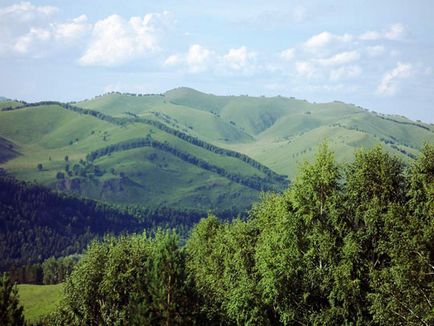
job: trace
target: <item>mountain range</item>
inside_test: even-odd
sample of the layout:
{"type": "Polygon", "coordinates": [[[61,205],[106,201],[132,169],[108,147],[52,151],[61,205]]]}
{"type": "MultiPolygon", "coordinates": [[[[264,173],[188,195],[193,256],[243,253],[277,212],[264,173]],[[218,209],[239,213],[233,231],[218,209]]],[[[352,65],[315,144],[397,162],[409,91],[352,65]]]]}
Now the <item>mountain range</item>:
{"type": "Polygon", "coordinates": [[[51,101],[29,103],[1,98],[0,103],[0,167],[18,179],[36,182],[60,191],[74,193],[80,196],[114,203],[150,207],[166,207],[217,211],[227,209],[244,210],[265,191],[283,191],[295,176],[299,165],[313,156],[319,143],[326,140],[341,163],[353,158],[354,151],[361,147],[371,147],[378,144],[407,163],[416,158],[424,142],[434,142],[434,125],[408,119],[402,116],[380,114],[355,105],[337,101],[328,103],[311,103],[305,100],[282,97],[220,96],[204,93],[188,88],[177,88],[162,94],[134,94],[113,92],[79,102],[63,103],[51,101]]]}

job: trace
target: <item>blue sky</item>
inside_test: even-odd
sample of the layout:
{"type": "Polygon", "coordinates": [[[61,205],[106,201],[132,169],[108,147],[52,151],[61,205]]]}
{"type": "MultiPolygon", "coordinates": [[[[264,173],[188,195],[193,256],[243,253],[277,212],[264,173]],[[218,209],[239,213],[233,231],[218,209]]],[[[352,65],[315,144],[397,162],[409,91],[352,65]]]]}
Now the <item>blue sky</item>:
{"type": "Polygon", "coordinates": [[[110,91],[142,93],[159,93],[178,86],[188,86],[203,91],[221,95],[234,94],[293,96],[315,102],[339,100],[359,105],[378,112],[399,114],[434,123],[434,21],[432,17],[434,2],[429,0],[396,1],[254,1],[200,1],[196,0],[126,1],[94,0],[17,2],[0,0],[0,95],[32,101],[46,100],[75,101],[110,91]]]}

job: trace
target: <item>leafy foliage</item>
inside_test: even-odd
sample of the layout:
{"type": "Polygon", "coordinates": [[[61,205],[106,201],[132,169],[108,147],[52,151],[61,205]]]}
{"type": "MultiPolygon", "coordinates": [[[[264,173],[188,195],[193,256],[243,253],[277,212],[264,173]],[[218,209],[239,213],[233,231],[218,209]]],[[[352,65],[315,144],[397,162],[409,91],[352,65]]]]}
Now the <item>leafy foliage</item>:
{"type": "Polygon", "coordinates": [[[337,164],[327,144],[322,144],[313,163],[305,163],[293,185],[283,194],[265,194],[249,213],[249,218],[224,222],[212,215],[200,221],[193,229],[185,245],[181,246],[177,235],[169,231],[159,231],[153,236],[141,235],[110,237],[101,242],[94,242],[67,280],[62,306],[47,319],[47,323],[72,325],[141,324],[292,325],[340,324],[387,325],[432,325],[434,321],[434,146],[426,145],[420,158],[406,170],[402,162],[379,148],[358,151],[353,162],[343,166],[337,164]]]}
{"type": "Polygon", "coordinates": [[[24,320],[23,312],[23,308],[19,304],[17,287],[11,281],[7,274],[2,274],[0,278],[0,325],[15,325],[19,326],[21,325],[25,325],[24,320]]]}

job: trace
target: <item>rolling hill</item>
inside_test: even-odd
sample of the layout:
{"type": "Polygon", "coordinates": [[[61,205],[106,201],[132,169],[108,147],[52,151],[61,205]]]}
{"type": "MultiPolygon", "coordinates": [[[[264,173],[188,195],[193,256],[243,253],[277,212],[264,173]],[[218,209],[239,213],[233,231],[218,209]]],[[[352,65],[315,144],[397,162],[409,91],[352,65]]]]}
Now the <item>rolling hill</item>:
{"type": "Polygon", "coordinates": [[[327,139],[340,161],[350,160],[355,150],[361,146],[370,147],[379,143],[390,152],[409,162],[417,155],[423,142],[434,142],[434,125],[412,121],[404,117],[378,114],[354,105],[337,102],[317,104],[298,99],[281,97],[219,96],[204,93],[188,88],[177,88],[162,94],[131,94],[111,93],[75,103],[42,102],[38,103],[0,102],[0,166],[19,179],[33,180],[58,190],[75,193],[87,197],[122,204],[136,204],[147,207],[175,207],[204,210],[245,209],[264,191],[282,191],[296,174],[299,163],[311,157],[322,140],[327,139]]]}

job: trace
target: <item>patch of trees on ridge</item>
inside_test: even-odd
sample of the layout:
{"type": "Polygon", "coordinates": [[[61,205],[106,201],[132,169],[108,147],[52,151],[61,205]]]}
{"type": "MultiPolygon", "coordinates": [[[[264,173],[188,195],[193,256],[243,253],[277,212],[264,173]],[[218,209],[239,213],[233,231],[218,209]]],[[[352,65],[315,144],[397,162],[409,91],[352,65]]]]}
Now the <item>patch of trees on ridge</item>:
{"type": "Polygon", "coordinates": [[[215,165],[186,152],[172,146],[167,142],[160,142],[149,137],[132,139],[114,144],[109,145],[105,147],[89,153],[86,157],[87,160],[92,162],[98,158],[105,156],[111,153],[144,147],[151,147],[170,153],[179,158],[189,163],[222,176],[230,180],[259,191],[281,190],[283,185],[281,183],[273,184],[273,180],[262,178],[258,176],[244,176],[230,172],[221,167],[215,165]]]}
{"type": "Polygon", "coordinates": [[[401,161],[378,148],[356,152],[355,161],[344,166],[337,165],[331,152],[324,144],[319,151],[314,162],[305,164],[291,187],[284,194],[267,194],[251,211],[247,220],[236,219],[231,222],[223,222],[212,216],[196,224],[184,247],[175,233],[161,230],[154,236],[142,235],[111,237],[91,245],[66,282],[63,300],[57,311],[44,321],[49,324],[64,325],[152,324],[179,325],[235,325],[326,324],[433,325],[434,319],[434,146],[425,146],[419,159],[406,171],[401,161]]]}

